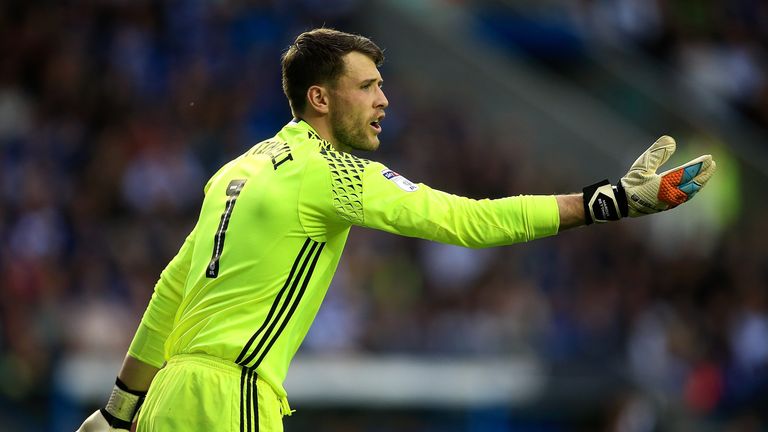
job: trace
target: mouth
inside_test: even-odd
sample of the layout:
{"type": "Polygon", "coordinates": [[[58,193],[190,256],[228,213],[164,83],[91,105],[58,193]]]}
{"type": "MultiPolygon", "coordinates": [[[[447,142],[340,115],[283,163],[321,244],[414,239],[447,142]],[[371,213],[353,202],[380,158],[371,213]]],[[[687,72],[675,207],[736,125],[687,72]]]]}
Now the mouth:
{"type": "Polygon", "coordinates": [[[381,132],[382,131],[381,122],[384,118],[385,116],[386,115],[382,114],[375,120],[370,122],[369,124],[374,130],[377,134],[381,132]]]}

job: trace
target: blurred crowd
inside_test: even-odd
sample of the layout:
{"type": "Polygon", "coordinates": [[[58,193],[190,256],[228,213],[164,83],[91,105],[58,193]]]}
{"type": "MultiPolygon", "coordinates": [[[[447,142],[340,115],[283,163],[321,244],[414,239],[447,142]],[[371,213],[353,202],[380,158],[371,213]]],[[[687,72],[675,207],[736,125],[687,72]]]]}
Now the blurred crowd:
{"type": "MultiPolygon", "coordinates": [[[[0,411],[46,416],[53,409],[50,383],[62,361],[74,356],[123,355],[163,266],[173,256],[196,219],[205,180],[223,163],[273,133],[291,118],[280,88],[279,55],[297,33],[322,22],[353,31],[358,2],[337,0],[321,15],[310,1],[79,1],[59,2],[4,1],[0,7],[0,337],[0,411]]],[[[762,245],[768,234],[766,219],[746,212],[724,226],[704,253],[694,241],[675,243],[665,252],[651,246],[637,221],[580,230],[530,244],[484,250],[469,250],[354,228],[340,268],[302,351],[476,356],[524,354],[537,356],[548,365],[614,376],[658,414],[642,417],[659,422],[670,405],[693,417],[720,421],[737,431],[765,430],[768,389],[768,250],[762,245]]],[[[413,180],[454,193],[480,198],[527,193],[569,192],[582,186],[568,183],[562,168],[534,158],[526,140],[476,125],[459,107],[416,96],[420,91],[404,72],[383,67],[390,103],[380,154],[372,155],[413,180]]],[[[740,46],[739,64],[753,67],[737,94],[761,116],[766,106],[765,25],[733,27],[730,20],[718,20],[699,32],[700,47],[740,46]]],[[[755,8],[755,23],[766,13],[760,2],[728,2],[755,8]]],[[[631,423],[637,406],[629,403],[617,422],[631,423]]],[[[657,31],[678,28],[660,23],[657,31]]]]}
{"type": "Polygon", "coordinates": [[[738,113],[764,127],[768,126],[768,3],[756,0],[544,0],[532,6],[525,1],[470,0],[463,2],[497,33],[501,33],[506,44],[538,58],[561,65],[565,62],[582,62],[587,51],[598,49],[630,49],[655,61],[667,71],[666,79],[692,91],[697,97],[696,103],[719,115],[726,115],[719,106],[722,101],[734,108],[738,113]]]}
{"type": "Polygon", "coordinates": [[[748,0],[718,0],[700,1],[678,0],[622,0],[618,1],[580,0],[580,14],[585,30],[595,38],[629,43],[665,63],[682,77],[686,84],[698,90],[703,100],[709,95],[724,99],[738,109],[741,113],[763,125],[768,127],[768,4],[762,1],[748,0]]]}

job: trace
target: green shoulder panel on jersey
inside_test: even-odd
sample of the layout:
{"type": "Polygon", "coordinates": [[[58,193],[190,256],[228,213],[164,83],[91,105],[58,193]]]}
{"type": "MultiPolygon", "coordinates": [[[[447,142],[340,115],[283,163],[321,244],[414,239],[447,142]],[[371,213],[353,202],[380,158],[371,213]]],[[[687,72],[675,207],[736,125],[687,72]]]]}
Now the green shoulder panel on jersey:
{"type": "Polygon", "coordinates": [[[364,220],[363,203],[363,175],[365,167],[371,162],[347,153],[339,152],[330,148],[325,148],[320,151],[328,164],[332,180],[333,206],[340,217],[352,224],[362,224],[364,220]]]}
{"type": "MultiPolygon", "coordinates": [[[[347,153],[336,151],[331,143],[321,137],[305,122],[301,121],[286,129],[294,133],[299,132],[305,134],[305,139],[312,143],[312,152],[320,156],[316,159],[321,161],[323,172],[327,167],[330,183],[330,203],[319,203],[323,205],[331,204],[336,217],[348,224],[362,224],[364,219],[363,204],[363,175],[366,167],[372,162],[347,153]]],[[[307,188],[316,191],[327,182],[321,181],[317,184],[308,185],[307,188]]],[[[311,176],[313,181],[317,181],[321,177],[317,171],[311,176]]]]}
{"type": "Polygon", "coordinates": [[[331,143],[323,139],[313,129],[307,129],[307,138],[316,142],[319,153],[325,161],[329,170],[331,181],[332,203],[337,216],[348,223],[353,224],[362,224],[364,219],[363,206],[363,172],[370,161],[353,155],[335,150],[331,143]]]}

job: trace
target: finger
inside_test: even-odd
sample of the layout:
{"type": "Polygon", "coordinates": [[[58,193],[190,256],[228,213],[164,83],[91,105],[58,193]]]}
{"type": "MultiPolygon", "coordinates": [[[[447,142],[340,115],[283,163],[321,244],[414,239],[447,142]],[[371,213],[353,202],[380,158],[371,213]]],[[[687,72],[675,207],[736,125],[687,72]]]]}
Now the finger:
{"type": "Polygon", "coordinates": [[[709,180],[716,170],[717,166],[711,155],[705,155],[696,159],[701,161],[702,165],[700,172],[691,180],[696,183],[697,183],[703,187],[709,180]]]}
{"type": "Polygon", "coordinates": [[[706,183],[714,172],[716,165],[711,155],[703,155],[683,165],[661,174],[661,180],[658,195],[659,200],[668,204],[670,208],[681,204],[692,198],[706,183]]]}
{"type": "Polygon", "coordinates": [[[639,171],[644,174],[652,174],[656,172],[658,168],[668,160],[675,151],[676,147],[676,142],[672,137],[665,135],[655,141],[635,162],[629,171],[639,171]]]}

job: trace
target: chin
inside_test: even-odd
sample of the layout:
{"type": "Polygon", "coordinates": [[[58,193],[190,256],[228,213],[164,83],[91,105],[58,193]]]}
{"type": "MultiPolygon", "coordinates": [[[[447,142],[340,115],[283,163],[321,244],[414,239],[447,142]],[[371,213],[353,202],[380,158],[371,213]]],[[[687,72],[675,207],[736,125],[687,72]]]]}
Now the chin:
{"type": "Polygon", "coordinates": [[[371,143],[369,147],[369,151],[376,151],[378,148],[380,144],[379,140],[377,139],[371,143]]]}
{"type": "Polygon", "coordinates": [[[377,150],[380,144],[379,139],[375,138],[363,144],[357,144],[359,145],[353,148],[360,151],[368,151],[372,152],[377,150]]]}

